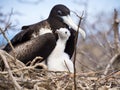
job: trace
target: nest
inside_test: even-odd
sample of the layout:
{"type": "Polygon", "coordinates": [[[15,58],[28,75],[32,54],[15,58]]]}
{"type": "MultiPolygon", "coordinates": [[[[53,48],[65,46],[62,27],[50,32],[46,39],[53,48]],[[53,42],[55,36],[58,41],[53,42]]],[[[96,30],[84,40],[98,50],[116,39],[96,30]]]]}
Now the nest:
{"type": "MultiPolygon", "coordinates": [[[[5,70],[3,71],[1,70],[0,73],[0,90],[73,90],[75,89],[74,87],[76,83],[76,89],[78,90],[115,90],[120,90],[120,71],[116,72],[112,72],[112,73],[106,76],[104,76],[103,77],[102,72],[93,72],[81,73],[79,72],[75,74],[76,76],[75,80],[74,78],[74,74],[72,74],[68,72],[60,72],[48,71],[46,66],[44,64],[40,63],[38,63],[32,66],[27,66],[23,64],[23,63],[18,60],[16,60],[11,56],[4,51],[0,50],[0,61],[3,62],[4,62],[5,68],[5,70]],[[44,69],[40,69],[37,67],[41,66],[45,68],[44,69]]],[[[2,68],[3,65],[1,65],[1,68],[2,68]]]]}

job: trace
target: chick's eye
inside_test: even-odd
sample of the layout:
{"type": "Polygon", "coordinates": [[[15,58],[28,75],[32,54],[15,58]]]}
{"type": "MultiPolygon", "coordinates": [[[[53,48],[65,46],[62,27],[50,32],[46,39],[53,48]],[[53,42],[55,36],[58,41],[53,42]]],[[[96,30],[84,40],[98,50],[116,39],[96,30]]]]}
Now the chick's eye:
{"type": "Polygon", "coordinates": [[[64,33],[67,34],[67,31],[64,33]]]}
{"type": "Polygon", "coordinates": [[[62,15],[62,11],[59,10],[57,11],[58,15],[62,15]]]}

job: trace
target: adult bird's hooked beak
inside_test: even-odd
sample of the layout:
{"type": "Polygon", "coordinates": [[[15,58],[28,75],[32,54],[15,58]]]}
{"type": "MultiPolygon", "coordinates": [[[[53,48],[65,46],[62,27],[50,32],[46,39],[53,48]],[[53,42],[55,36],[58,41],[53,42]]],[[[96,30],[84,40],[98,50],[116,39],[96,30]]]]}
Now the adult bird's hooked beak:
{"type": "MultiPolygon", "coordinates": [[[[78,26],[74,23],[70,16],[71,15],[66,15],[68,16],[64,16],[60,17],[62,18],[64,23],[65,23],[69,26],[74,30],[77,31],[78,30],[78,26]]],[[[86,34],[84,30],[80,28],[79,27],[79,32],[80,32],[84,40],[86,38],[86,34]]]]}

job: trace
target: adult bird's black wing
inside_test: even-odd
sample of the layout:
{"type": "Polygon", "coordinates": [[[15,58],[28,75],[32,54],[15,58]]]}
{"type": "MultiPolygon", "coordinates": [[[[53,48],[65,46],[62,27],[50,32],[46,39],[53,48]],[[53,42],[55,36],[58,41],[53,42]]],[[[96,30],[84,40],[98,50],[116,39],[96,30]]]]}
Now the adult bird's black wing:
{"type": "MultiPolygon", "coordinates": [[[[50,54],[54,48],[56,44],[56,40],[54,34],[52,33],[48,33],[44,34],[32,39],[20,44],[15,46],[16,58],[20,60],[21,61],[26,64],[28,62],[32,60],[37,56],[39,56],[43,57],[43,60],[47,58],[50,54]]],[[[8,53],[12,55],[12,57],[14,53],[13,53],[11,49],[8,53]]]]}
{"type": "MultiPolygon", "coordinates": [[[[27,29],[26,31],[22,31],[16,35],[15,35],[11,41],[12,45],[15,47],[18,45],[23,43],[31,39],[31,36],[33,32],[33,30],[29,30],[29,32],[27,29]]],[[[4,50],[8,52],[12,50],[9,44],[7,44],[3,50],[4,50]]]]}
{"type": "MultiPolygon", "coordinates": [[[[15,47],[18,45],[23,43],[27,41],[33,39],[31,38],[35,38],[32,36],[33,33],[36,34],[36,38],[37,36],[38,38],[39,34],[37,34],[41,28],[44,28],[44,26],[48,28],[50,28],[48,23],[46,21],[45,19],[44,21],[36,23],[37,24],[27,25],[29,26],[24,26],[22,27],[22,31],[20,32],[16,35],[15,35],[11,41],[12,45],[15,47]],[[48,26],[45,25],[47,24],[48,26]]],[[[10,45],[8,44],[7,44],[4,49],[5,51],[9,52],[11,49],[10,45]]]]}

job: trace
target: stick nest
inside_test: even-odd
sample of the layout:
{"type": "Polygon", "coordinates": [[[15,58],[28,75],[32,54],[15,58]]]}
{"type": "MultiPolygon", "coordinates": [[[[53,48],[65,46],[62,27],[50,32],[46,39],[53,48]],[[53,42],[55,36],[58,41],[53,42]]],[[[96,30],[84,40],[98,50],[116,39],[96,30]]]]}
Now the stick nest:
{"type": "MultiPolygon", "coordinates": [[[[13,60],[15,59],[4,51],[0,50],[0,62],[1,66],[0,77],[0,90],[19,90],[17,89],[26,90],[74,90],[74,79],[73,81],[74,75],[69,73],[70,72],[60,72],[48,71],[46,66],[40,63],[38,63],[32,66],[27,66],[23,64],[23,63],[18,60],[13,60]],[[5,69],[3,72],[2,69],[3,65],[2,64],[5,58],[9,66],[7,69],[5,65],[5,69]],[[43,69],[39,69],[39,66],[43,66],[45,68],[43,69]],[[11,71],[12,75],[11,77],[10,73],[11,71]],[[17,87],[17,83],[18,85],[20,87],[17,87]],[[16,82],[13,82],[14,81],[16,82]]],[[[104,72],[100,71],[99,72],[95,72],[79,73],[81,72],[76,73],[76,82],[77,90],[114,90],[119,90],[120,88],[120,71],[116,72],[113,72],[106,76],[103,76],[102,73],[104,72]]],[[[6,65],[5,62],[4,64],[6,65]]]]}

